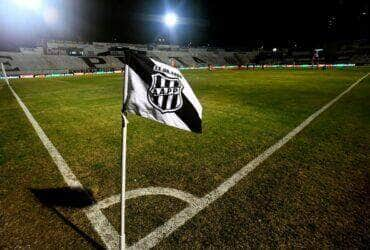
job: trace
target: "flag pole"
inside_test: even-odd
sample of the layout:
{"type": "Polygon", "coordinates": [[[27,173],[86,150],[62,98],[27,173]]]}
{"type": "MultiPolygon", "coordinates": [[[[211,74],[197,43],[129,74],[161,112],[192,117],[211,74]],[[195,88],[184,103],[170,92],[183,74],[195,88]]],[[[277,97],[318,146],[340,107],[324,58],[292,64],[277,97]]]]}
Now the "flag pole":
{"type": "Polygon", "coordinates": [[[128,121],[124,113],[122,113],[122,149],[121,176],[121,222],[120,243],[120,250],[124,250],[126,246],[125,239],[125,193],[126,173],[126,145],[127,131],[127,127],[128,121]]]}
{"type": "MultiPolygon", "coordinates": [[[[126,144],[127,138],[127,129],[128,121],[126,115],[128,114],[126,114],[123,109],[121,113],[122,117],[122,144],[121,165],[121,222],[120,243],[120,249],[123,250],[126,248],[125,229],[125,194],[126,186],[125,188],[126,180],[126,162],[127,142],[126,144]]],[[[125,67],[124,76],[124,80],[123,97],[125,100],[126,96],[125,92],[126,94],[127,88],[124,86],[127,86],[128,76],[128,67],[126,63],[125,67]]]]}

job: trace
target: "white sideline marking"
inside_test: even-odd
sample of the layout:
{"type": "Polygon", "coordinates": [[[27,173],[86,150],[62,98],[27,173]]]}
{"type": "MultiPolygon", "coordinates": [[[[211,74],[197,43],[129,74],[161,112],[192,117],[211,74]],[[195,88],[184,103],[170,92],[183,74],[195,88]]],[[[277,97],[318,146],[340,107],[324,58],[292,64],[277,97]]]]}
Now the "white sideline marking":
{"type": "MultiPolygon", "coordinates": [[[[183,201],[190,204],[197,202],[200,199],[189,193],[183,192],[183,191],[171,188],[155,187],[150,187],[146,188],[142,188],[133,190],[126,192],[126,200],[127,200],[143,196],[154,195],[163,195],[167,196],[174,197],[183,201]]],[[[97,203],[92,205],[91,208],[101,210],[120,202],[120,194],[117,194],[98,202],[97,203]]]]}
{"type": "Polygon", "coordinates": [[[155,246],[163,239],[168,236],[200,212],[219,198],[238,183],[242,179],[274,153],[283,146],[300,132],[322,113],[330,107],[370,74],[368,73],[362,77],[331,101],[311,115],[298,126],[277,142],[266,150],[229,178],[214,190],[208,194],[194,202],[174,216],[161,226],[157,228],[152,232],[129,248],[130,249],[147,249],[155,246]]]}
{"type": "MultiPolygon", "coordinates": [[[[8,80],[2,63],[2,68],[5,78],[6,83],[22,109],[45,147],[52,158],[54,162],[57,166],[65,182],[71,187],[76,187],[84,189],[82,185],[78,180],[69,167],[59,152],[52,143],[49,139],[33,116],[23,102],[16,93],[13,89],[8,80]]],[[[117,232],[111,225],[107,219],[104,215],[100,210],[96,210],[86,209],[84,211],[86,215],[108,249],[118,249],[119,236],[117,232]]]]}
{"type": "Polygon", "coordinates": [[[95,231],[96,231],[103,241],[107,249],[119,249],[119,245],[120,239],[118,232],[116,230],[110,223],[101,210],[91,209],[85,209],[84,211],[90,222],[93,226],[95,231]]]}

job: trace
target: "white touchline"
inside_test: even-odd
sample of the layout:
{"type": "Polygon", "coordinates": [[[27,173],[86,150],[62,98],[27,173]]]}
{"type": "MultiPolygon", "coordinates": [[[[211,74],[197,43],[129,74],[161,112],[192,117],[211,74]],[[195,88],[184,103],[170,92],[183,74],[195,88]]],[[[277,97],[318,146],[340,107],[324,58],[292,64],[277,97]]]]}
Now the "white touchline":
{"type": "MultiPolygon", "coordinates": [[[[3,64],[1,64],[6,83],[30,122],[40,139],[52,158],[54,162],[57,166],[65,182],[71,187],[78,187],[83,189],[83,187],[71,170],[59,152],[52,143],[42,129],[23,102],[15,92],[10,84],[5,71],[3,64]]],[[[86,215],[108,249],[118,249],[119,236],[116,230],[112,226],[104,215],[100,210],[92,209],[85,209],[84,211],[86,215]]]]}
{"type": "Polygon", "coordinates": [[[368,73],[362,77],[335,98],[311,115],[298,126],[277,142],[266,150],[229,178],[214,190],[208,194],[192,203],[187,207],[174,216],[161,226],[157,228],[152,232],[129,248],[130,249],[146,249],[154,247],[162,240],[168,236],[188,221],[223,195],[264,161],[275,152],[283,146],[300,132],[322,113],[330,107],[370,74],[368,73]]]}

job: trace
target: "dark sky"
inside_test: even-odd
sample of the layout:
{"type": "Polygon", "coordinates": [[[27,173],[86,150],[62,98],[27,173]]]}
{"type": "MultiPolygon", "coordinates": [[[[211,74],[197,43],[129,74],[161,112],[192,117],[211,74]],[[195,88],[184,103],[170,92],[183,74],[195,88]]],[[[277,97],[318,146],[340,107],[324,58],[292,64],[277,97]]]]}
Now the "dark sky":
{"type": "Polygon", "coordinates": [[[173,42],[184,44],[189,41],[197,45],[225,46],[229,47],[288,46],[297,43],[302,46],[321,43],[325,41],[368,38],[369,31],[369,15],[367,1],[342,0],[280,1],[269,2],[260,0],[249,1],[173,0],[131,0],[127,1],[111,0],[44,0],[43,12],[47,6],[57,10],[58,20],[51,24],[45,23],[44,14],[40,14],[41,10],[35,11],[23,10],[11,4],[11,0],[0,0],[0,43],[10,42],[17,43],[25,43],[43,38],[49,38],[89,41],[114,41],[140,43],[149,43],[154,41],[156,37],[163,35],[168,36],[169,30],[160,21],[161,16],[168,11],[176,12],[181,18],[181,23],[171,33],[173,42]]]}

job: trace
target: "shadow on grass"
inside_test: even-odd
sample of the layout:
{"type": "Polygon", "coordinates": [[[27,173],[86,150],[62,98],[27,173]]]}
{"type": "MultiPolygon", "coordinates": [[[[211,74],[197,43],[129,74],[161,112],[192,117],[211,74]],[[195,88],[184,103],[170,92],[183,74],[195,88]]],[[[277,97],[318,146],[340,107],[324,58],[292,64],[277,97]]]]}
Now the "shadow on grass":
{"type": "Polygon", "coordinates": [[[70,221],[61,213],[55,207],[74,208],[83,208],[91,205],[95,203],[95,201],[90,191],[85,189],[77,188],[63,187],[65,188],[45,189],[29,189],[41,203],[48,208],[62,220],[66,224],[74,230],[83,238],[92,245],[95,249],[104,249],[104,247],[102,246],[78,227],[70,221]]]}
{"type": "Polygon", "coordinates": [[[76,208],[83,208],[91,205],[95,203],[91,191],[80,188],[62,187],[64,188],[42,189],[30,189],[30,190],[42,204],[48,207],[55,207],[76,208]]]}

